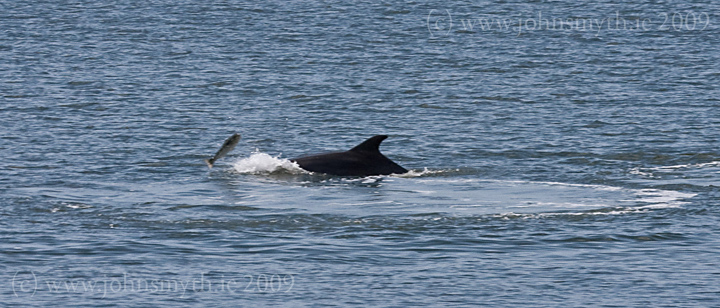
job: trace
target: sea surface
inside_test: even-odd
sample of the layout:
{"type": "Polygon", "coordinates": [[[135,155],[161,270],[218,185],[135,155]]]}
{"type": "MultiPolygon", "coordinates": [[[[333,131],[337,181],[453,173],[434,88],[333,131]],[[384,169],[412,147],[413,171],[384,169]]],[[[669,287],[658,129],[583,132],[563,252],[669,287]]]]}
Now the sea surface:
{"type": "Polygon", "coordinates": [[[0,306],[7,307],[593,307],[720,307],[720,2],[716,1],[358,1],[18,1],[0,0],[0,306]],[[309,154],[346,150],[379,133],[388,135],[381,152],[411,172],[400,175],[348,178],[305,173],[287,159],[309,154]],[[233,132],[243,135],[237,148],[210,170],[204,163],[233,132]]]}

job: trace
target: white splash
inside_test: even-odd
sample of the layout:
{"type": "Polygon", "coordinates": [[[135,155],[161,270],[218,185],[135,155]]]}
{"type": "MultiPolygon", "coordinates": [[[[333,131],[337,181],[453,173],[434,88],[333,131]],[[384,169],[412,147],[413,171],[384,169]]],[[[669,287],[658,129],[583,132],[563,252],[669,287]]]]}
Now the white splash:
{"type": "Polygon", "coordinates": [[[247,157],[239,160],[232,165],[237,172],[244,174],[258,174],[271,173],[281,171],[286,171],[294,174],[307,173],[295,163],[290,161],[290,160],[272,156],[266,153],[256,152],[247,157]]]}

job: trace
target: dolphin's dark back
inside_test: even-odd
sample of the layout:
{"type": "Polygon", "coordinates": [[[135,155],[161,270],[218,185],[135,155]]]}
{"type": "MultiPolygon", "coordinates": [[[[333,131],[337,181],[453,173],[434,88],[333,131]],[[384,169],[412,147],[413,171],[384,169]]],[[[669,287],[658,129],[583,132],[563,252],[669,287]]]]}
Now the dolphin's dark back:
{"type": "Polygon", "coordinates": [[[379,146],[382,141],[389,137],[385,135],[378,135],[368,139],[362,143],[348,151],[323,154],[297,158],[292,160],[305,170],[313,172],[342,176],[365,176],[378,175],[403,174],[409,171],[400,166],[383,155],[379,150],[379,146]]]}

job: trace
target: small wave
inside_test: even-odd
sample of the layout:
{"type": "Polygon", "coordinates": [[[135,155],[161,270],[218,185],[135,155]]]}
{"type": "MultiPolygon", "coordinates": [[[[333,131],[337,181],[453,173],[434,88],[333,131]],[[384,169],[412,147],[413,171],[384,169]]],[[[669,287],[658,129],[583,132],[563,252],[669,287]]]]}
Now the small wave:
{"type": "Polygon", "coordinates": [[[644,179],[653,181],[654,184],[665,183],[675,185],[682,184],[687,185],[691,185],[699,187],[709,187],[718,186],[718,174],[720,174],[720,161],[712,161],[712,162],[688,164],[681,164],[668,166],[648,167],[637,167],[629,170],[629,174],[636,175],[644,179]]]}
{"type": "Polygon", "coordinates": [[[647,175],[652,175],[653,172],[664,172],[686,170],[692,170],[699,169],[716,167],[720,167],[720,161],[714,161],[712,162],[703,163],[687,164],[673,165],[669,166],[649,167],[637,167],[630,170],[630,174],[647,175]]]}
{"type": "Polygon", "coordinates": [[[703,163],[691,164],[687,164],[668,166],[659,167],[656,169],[662,170],[666,170],[687,169],[696,169],[708,167],[720,167],[720,161],[712,161],[714,162],[703,163]]]}
{"type": "Polygon", "coordinates": [[[241,174],[266,174],[278,172],[285,172],[293,174],[302,174],[307,172],[302,169],[295,163],[287,159],[272,156],[266,153],[256,152],[247,157],[239,160],[233,164],[234,169],[241,174]]]}

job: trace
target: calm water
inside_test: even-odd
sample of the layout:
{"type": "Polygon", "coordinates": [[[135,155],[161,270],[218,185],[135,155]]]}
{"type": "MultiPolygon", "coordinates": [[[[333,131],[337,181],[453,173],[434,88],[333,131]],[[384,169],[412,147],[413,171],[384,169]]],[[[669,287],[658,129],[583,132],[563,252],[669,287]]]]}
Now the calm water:
{"type": "Polygon", "coordinates": [[[5,306],[161,307],[294,306],[488,306],[719,307],[720,301],[720,66],[719,3],[712,1],[571,2],[520,1],[416,2],[265,1],[256,4],[234,1],[0,1],[0,232],[0,302],[5,306]],[[380,149],[411,172],[397,177],[339,178],[303,174],[287,167],[287,158],[326,151],[345,150],[376,134],[390,134],[380,149]],[[234,131],[244,135],[237,149],[210,171],[203,162],[234,131]]]}

